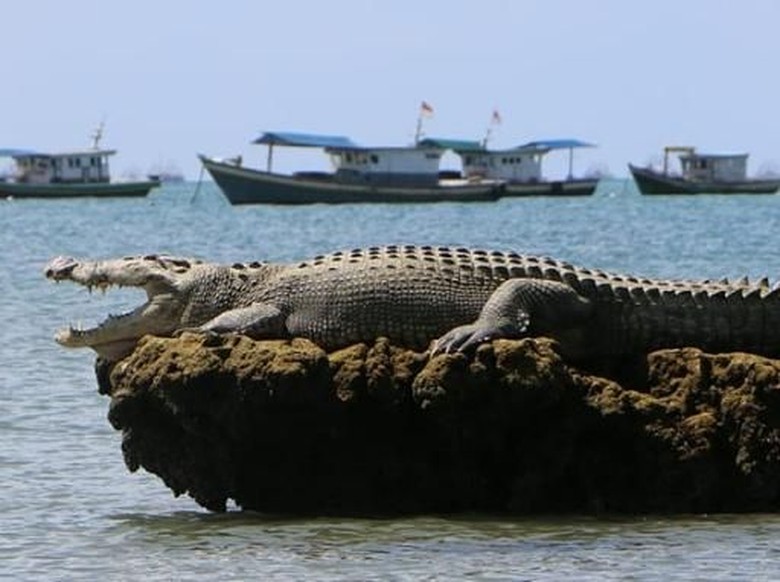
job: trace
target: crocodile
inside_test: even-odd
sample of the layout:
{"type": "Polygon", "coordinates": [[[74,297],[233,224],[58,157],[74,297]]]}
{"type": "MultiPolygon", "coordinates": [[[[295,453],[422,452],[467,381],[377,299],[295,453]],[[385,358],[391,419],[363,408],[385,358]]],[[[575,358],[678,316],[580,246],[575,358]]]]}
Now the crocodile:
{"type": "Polygon", "coordinates": [[[186,331],[245,334],[255,339],[305,337],[329,351],[384,336],[397,345],[438,353],[467,352],[492,339],[546,336],[557,340],[563,354],[576,358],[634,355],[661,348],[696,347],[713,352],[742,351],[771,356],[780,355],[780,291],[767,280],[670,280],[635,277],[580,267],[555,259],[508,252],[449,247],[393,245],[336,252],[291,264],[259,262],[220,264],[162,254],[102,260],[53,259],[45,268],[45,277],[55,281],[72,281],[90,289],[129,286],[144,289],[149,300],[129,313],[114,315],[90,330],[71,327],[59,331],[54,339],[65,347],[90,347],[110,362],[127,356],[143,335],[174,336],[186,331]]]}

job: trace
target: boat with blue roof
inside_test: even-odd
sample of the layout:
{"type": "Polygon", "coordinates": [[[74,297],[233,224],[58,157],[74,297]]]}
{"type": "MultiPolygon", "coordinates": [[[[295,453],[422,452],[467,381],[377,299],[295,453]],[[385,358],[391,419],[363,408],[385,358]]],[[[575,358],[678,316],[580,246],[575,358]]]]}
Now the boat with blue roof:
{"type": "Polygon", "coordinates": [[[629,169],[641,193],[646,195],[681,194],[775,194],[780,187],[780,178],[748,178],[747,173],[748,153],[698,153],[694,147],[686,146],[667,146],[664,150],[663,169],[659,171],[651,167],[640,167],[629,164],[629,169]],[[669,159],[670,154],[678,154],[681,172],[671,173],[669,159]]]}
{"type": "Polygon", "coordinates": [[[201,162],[231,204],[286,204],[394,202],[476,202],[496,200],[500,195],[503,184],[499,181],[470,182],[462,179],[441,179],[439,173],[440,158],[447,149],[423,140],[410,147],[361,147],[347,137],[286,132],[265,132],[252,143],[266,145],[268,149],[265,171],[243,166],[241,158],[222,160],[200,155],[201,162]],[[329,155],[333,168],[332,172],[302,171],[289,175],[272,172],[274,150],[277,146],[319,148],[329,155]]]}
{"type": "Polygon", "coordinates": [[[7,199],[40,198],[64,198],[87,197],[107,198],[120,197],[143,197],[160,184],[159,180],[131,181],[112,181],[109,166],[109,158],[116,154],[116,150],[102,149],[99,145],[103,130],[102,123],[92,136],[93,142],[91,148],[54,153],[20,149],[0,149],[0,157],[11,158],[14,163],[14,170],[0,177],[0,196],[7,199]]]}
{"type": "Polygon", "coordinates": [[[571,152],[576,148],[593,146],[578,140],[553,140],[532,142],[509,150],[488,150],[484,142],[441,138],[416,139],[413,145],[406,147],[366,147],[358,145],[348,137],[288,132],[265,132],[252,142],[268,146],[265,171],[244,166],[241,157],[219,159],[200,154],[200,161],[231,204],[285,204],[395,202],[486,202],[509,196],[554,195],[590,195],[595,189],[599,179],[569,179],[553,181],[543,179],[541,169],[542,158],[552,150],[567,149],[571,152]],[[332,172],[301,171],[290,175],[277,173],[272,169],[274,153],[277,146],[319,148],[329,155],[333,168],[332,172]],[[462,159],[462,171],[440,171],[442,157],[446,151],[454,151],[462,159]]]}

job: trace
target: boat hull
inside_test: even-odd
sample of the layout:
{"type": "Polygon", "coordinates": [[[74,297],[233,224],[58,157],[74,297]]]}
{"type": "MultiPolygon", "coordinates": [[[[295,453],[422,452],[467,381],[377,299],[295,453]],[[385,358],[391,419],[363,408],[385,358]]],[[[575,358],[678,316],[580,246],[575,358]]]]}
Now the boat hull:
{"type": "Polygon", "coordinates": [[[499,197],[502,184],[467,184],[447,186],[413,187],[346,184],[328,180],[289,176],[260,171],[214,160],[205,156],[200,156],[200,160],[230,203],[234,205],[253,204],[282,204],[286,205],[323,203],[328,204],[348,203],[463,202],[481,202],[494,201],[499,197]]]}
{"type": "Polygon", "coordinates": [[[597,187],[599,179],[583,179],[581,180],[548,181],[533,183],[506,183],[502,196],[509,197],[538,196],[588,196],[593,194],[597,187]]]}
{"type": "Polygon", "coordinates": [[[151,189],[160,185],[159,181],[144,181],[140,182],[98,183],[68,184],[36,184],[9,182],[0,182],[0,197],[17,199],[32,198],[65,198],[88,197],[102,198],[129,197],[142,197],[147,195],[151,189]]]}
{"type": "Polygon", "coordinates": [[[387,203],[474,202],[494,201],[502,197],[543,196],[573,196],[592,195],[599,180],[582,180],[521,183],[484,182],[480,183],[446,183],[433,187],[385,186],[340,183],[331,180],[281,175],[238,166],[200,156],[201,162],[232,205],[248,204],[387,203]]]}
{"type": "Polygon", "coordinates": [[[764,180],[758,179],[733,182],[694,182],[677,177],[669,176],[644,168],[629,165],[630,171],[640,192],[645,195],[688,194],[774,194],[780,187],[780,180],[764,180]]]}

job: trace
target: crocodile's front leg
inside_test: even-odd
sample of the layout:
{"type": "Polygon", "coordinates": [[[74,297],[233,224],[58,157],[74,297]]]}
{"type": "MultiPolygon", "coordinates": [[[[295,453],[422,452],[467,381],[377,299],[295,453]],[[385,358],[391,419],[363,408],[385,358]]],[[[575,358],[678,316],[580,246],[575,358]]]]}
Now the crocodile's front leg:
{"type": "Polygon", "coordinates": [[[255,303],[247,307],[237,308],[224,312],[196,328],[196,331],[210,333],[240,333],[256,339],[285,338],[290,336],[286,326],[286,316],[278,307],[265,303],[255,303]]]}
{"type": "Polygon", "coordinates": [[[496,289],[484,306],[477,320],[472,323],[456,327],[434,342],[432,354],[469,351],[481,343],[498,338],[518,338],[533,335],[552,334],[579,326],[591,311],[591,303],[566,284],[542,279],[520,279],[508,279],[496,289]]]}

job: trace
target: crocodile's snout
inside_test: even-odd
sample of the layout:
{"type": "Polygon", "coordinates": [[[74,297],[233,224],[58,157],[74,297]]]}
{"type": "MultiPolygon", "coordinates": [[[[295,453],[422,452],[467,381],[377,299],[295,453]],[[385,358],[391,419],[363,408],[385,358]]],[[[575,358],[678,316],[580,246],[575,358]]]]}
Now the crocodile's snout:
{"type": "Polygon", "coordinates": [[[46,266],[44,271],[47,278],[57,280],[66,278],[70,275],[77,265],[78,263],[75,258],[59,256],[50,261],[46,266]]]}

